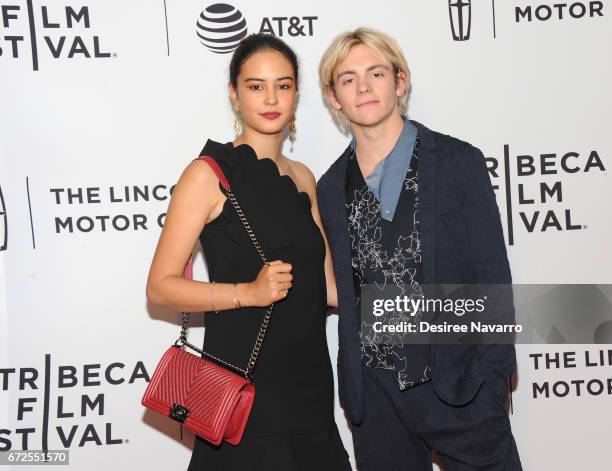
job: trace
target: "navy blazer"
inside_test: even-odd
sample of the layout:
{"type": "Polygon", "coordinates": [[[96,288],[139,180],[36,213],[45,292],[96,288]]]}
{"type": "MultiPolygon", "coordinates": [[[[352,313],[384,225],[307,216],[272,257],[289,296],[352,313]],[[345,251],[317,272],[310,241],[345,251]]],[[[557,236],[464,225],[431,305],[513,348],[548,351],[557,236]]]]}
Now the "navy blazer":
{"type": "MultiPolygon", "coordinates": [[[[420,123],[413,121],[419,133],[419,167],[418,174],[423,273],[423,283],[434,284],[512,283],[499,211],[482,152],[466,142],[432,131],[420,123]]],[[[363,404],[359,328],[360,320],[354,304],[355,295],[352,274],[350,241],[348,235],[345,186],[349,149],[347,149],[320,179],[317,188],[319,210],[330,245],[336,278],[339,306],[339,327],[338,376],[340,401],[350,420],[356,424],[361,423],[363,404]]],[[[511,376],[516,366],[514,345],[432,345],[432,379],[435,392],[445,401],[454,405],[465,404],[473,398],[488,373],[511,376]]]]}

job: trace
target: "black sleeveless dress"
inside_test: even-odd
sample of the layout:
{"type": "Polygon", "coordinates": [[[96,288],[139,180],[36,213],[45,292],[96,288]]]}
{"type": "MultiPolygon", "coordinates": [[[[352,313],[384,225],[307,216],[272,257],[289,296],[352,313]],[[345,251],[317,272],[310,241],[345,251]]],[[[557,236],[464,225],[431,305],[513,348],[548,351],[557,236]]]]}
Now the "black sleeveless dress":
{"type": "MultiPolygon", "coordinates": [[[[270,158],[258,159],[253,149],[247,145],[222,144],[209,140],[200,154],[213,156],[226,176],[264,251],[270,261],[279,259],[292,264],[293,286],[287,298],[275,304],[270,326],[254,371],[255,397],[253,408],[241,442],[236,447],[225,442],[215,447],[197,436],[188,471],[203,470],[328,471],[350,470],[349,462],[334,420],[333,397],[333,379],[326,338],[326,290],[324,270],[325,246],[320,232],[311,215],[311,203],[307,193],[299,192],[290,177],[280,175],[276,165],[270,158]]],[[[249,282],[254,280],[263,264],[230,203],[226,201],[220,216],[207,225],[200,236],[210,280],[220,283],[249,282]]],[[[205,314],[205,350],[241,367],[246,367],[265,308],[242,308],[205,314]]]]}

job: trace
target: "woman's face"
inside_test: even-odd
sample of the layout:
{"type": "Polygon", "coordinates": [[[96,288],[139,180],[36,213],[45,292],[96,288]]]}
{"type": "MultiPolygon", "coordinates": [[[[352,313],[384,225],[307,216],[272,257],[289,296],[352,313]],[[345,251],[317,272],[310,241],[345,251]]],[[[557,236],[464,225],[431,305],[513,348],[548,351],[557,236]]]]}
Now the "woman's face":
{"type": "Polygon", "coordinates": [[[239,105],[239,113],[245,126],[259,133],[266,134],[275,134],[283,132],[284,128],[294,116],[297,88],[294,71],[290,61],[277,51],[263,50],[254,54],[243,63],[238,76],[236,89],[230,84],[229,86],[232,102],[239,105]]]}

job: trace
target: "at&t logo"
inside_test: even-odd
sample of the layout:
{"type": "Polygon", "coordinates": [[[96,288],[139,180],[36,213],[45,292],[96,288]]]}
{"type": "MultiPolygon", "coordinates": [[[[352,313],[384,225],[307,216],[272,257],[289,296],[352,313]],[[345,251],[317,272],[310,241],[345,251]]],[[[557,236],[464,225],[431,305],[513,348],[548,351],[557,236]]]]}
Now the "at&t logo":
{"type": "Polygon", "coordinates": [[[247,24],[241,12],[234,7],[228,4],[218,3],[208,7],[201,13],[197,23],[197,35],[200,39],[201,43],[214,53],[224,54],[229,53],[235,50],[242,39],[246,37],[247,33],[247,24]]]}
{"type": "MultiPolygon", "coordinates": [[[[215,3],[205,8],[200,14],[196,23],[196,33],[200,42],[211,51],[218,54],[225,54],[233,52],[238,46],[241,40],[247,36],[248,32],[247,22],[242,12],[232,5],[224,3],[215,3]]],[[[318,20],[318,16],[264,16],[255,32],[270,34],[280,37],[312,37],[314,33],[314,23],[318,20]]]]}

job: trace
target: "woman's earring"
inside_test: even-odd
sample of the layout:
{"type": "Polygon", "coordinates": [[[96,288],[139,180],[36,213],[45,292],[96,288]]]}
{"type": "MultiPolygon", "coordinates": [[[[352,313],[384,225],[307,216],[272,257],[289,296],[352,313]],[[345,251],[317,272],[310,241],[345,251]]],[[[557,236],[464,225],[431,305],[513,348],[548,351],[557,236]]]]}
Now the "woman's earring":
{"type": "Polygon", "coordinates": [[[290,148],[290,152],[293,152],[293,145],[296,139],[295,136],[296,129],[295,120],[295,116],[294,116],[288,125],[289,135],[289,140],[291,144],[290,148]]]}
{"type": "Polygon", "coordinates": [[[233,108],[236,114],[234,122],[234,131],[237,138],[240,135],[241,131],[241,123],[239,117],[239,105],[235,104],[233,108]]]}

